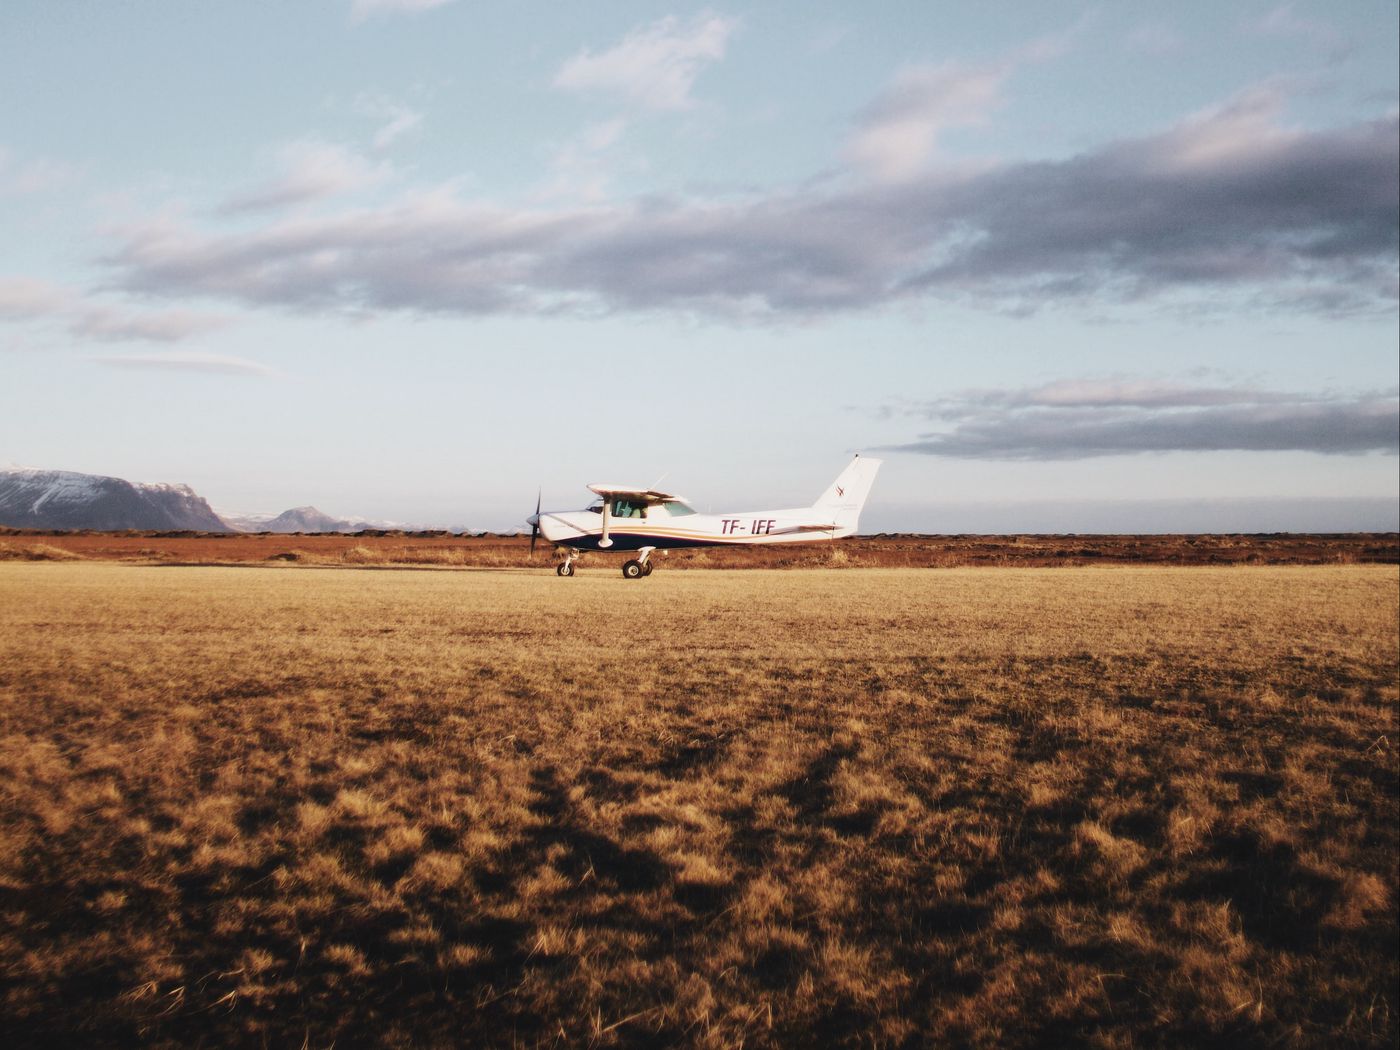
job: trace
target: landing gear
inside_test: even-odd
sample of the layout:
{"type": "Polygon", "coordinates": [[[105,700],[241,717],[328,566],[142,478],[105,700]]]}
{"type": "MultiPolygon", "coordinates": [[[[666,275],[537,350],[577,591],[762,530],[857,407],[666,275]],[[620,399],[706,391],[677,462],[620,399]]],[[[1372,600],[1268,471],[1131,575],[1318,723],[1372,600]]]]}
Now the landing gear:
{"type": "Polygon", "coordinates": [[[559,564],[556,569],[557,575],[561,577],[570,577],[574,575],[574,570],[571,559],[559,564]]]}
{"type": "Polygon", "coordinates": [[[625,579],[636,579],[651,575],[654,568],[649,559],[656,547],[645,547],[640,549],[638,558],[629,560],[622,565],[622,572],[625,579]]]}

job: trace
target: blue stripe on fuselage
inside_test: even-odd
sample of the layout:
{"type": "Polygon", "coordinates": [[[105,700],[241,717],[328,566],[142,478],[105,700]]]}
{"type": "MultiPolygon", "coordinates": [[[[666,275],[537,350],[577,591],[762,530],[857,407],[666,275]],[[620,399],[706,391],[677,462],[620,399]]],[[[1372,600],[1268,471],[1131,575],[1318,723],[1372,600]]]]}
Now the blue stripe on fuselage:
{"type": "Polygon", "coordinates": [[[643,547],[652,547],[658,549],[680,549],[707,546],[726,546],[723,541],[703,539],[687,539],[653,534],[628,532],[610,528],[609,537],[613,542],[611,546],[604,548],[600,546],[601,534],[592,534],[575,537],[566,541],[557,541],[558,545],[578,550],[613,552],[630,552],[639,550],[643,547]]]}

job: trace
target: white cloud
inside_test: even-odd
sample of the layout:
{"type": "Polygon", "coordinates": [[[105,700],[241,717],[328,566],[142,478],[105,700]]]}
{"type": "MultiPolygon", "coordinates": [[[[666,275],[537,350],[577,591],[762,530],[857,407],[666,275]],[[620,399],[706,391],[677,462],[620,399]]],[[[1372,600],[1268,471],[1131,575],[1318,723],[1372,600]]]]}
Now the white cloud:
{"type": "Polygon", "coordinates": [[[282,172],[277,178],[229,199],[222,208],[227,212],[257,211],[280,208],[374,187],[386,181],[392,175],[392,167],[386,162],[373,163],[357,153],[340,145],[313,139],[306,139],[287,144],[278,152],[278,162],[282,172]]]}
{"type": "Polygon", "coordinates": [[[652,110],[682,110],[692,107],[691,89],[704,67],[723,58],[729,38],[738,25],[738,20],[706,12],[684,24],[673,15],[633,31],[612,48],[596,54],[586,48],[564,64],[553,79],[556,87],[579,91],[602,91],[620,94],[635,104],[652,110]]]}
{"type": "Polygon", "coordinates": [[[0,195],[11,195],[24,196],[61,189],[70,185],[79,178],[77,170],[68,164],[44,158],[17,159],[7,150],[0,146],[0,195]]]}
{"type": "Polygon", "coordinates": [[[377,150],[384,150],[395,140],[420,126],[423,119],[422,113],[400,106],[392,109],[385,124],[378,129],[373,138],[373,147],[377,150]]]}
{"type": "Polygon", "coordinates": [[[1261,17],[1246,23],[1247,27],[1257,33],[1277,37],[1290,37],[1300,39],[1323,51],[1330,62],[1336,63],[1345,59],[1354,51],[1355,45],[1332,24],[1323,20],[1299,15],[1293,3],[1286,3],[1272,9],[1261,17]]]}
{"type": "Polygon", "coordinates": [[[169,352],[161,353],[95,356],[89,359],[97,363],[114,368],[196,372],[263,377],[276,377],[280,375],[276,370],[257,362],[233,356],[194,352],[169,352]]]}
{"type": "Polygon", "coordinates": [[[846,160],[864,172],[882,180],[908,179],[923,170],[935,153],[940,135],[949,128],[980,125],[1001,102],[1001,89],[1012,68],[1006,63],[973,67],[951,62],[936,66],[920,66],[904,70],[863,115],[845,150],[846,160]]]}
{"type": "Polygon", "coordinates": [[[1218,105],[1209,107],[1189,117],[1165,134],[1157,138],[1154,161],[1163,171],[1222,170],[1237,164],[1247,165],[1257,163],[1262,156],[1283,151],[1298,141],[1300,133],[1281,124],[1280,119],[1288,99],[1283,82],[1275,80],[1246,89],[1218,105]]]}
{"type": "Polygon", "coordinates": [[[411,14],[431,10],[453,2],[455,0],[353,0],[351,11],[351,22],[359,23],[377,15],[411,14]]]}
{"type": "Polygon", "coordinates": [[[227,317],[189,311],[168,311],[140,313],[104,306],[85,306],[75,312],[70,327],[72,334],[86,338],[104,341],[144,340],[158,342],[177,342],[193,336],[226,327],[230,323],[227,317]]]}
{"type": "Polygon", "coordinates": [[[551,163],[553,177],[540,196],[595,202],[603,200],[608,190],[612,170],[610,162],[614,149],[627,131],[627,122],[621,118],[590,124],[555,150],[551,163]]]}
{"type": "Polygon", "coordinates": [[[1077,23],[1060,32],[1035,38],[992,61],[976,64],[955,62],[911,66],[898,73],[882,93],[861,113],[842,153],[847,164],[863,174],[885,182],[897,182],[921,176],[937,158],[941,137],[950,129],[983,125],[1003,103],[1003,87],[1012,74],[1023,66],[1047,62],[1064,56],[1091,17],[1087,12],[1077,23]]]}
{"type": "Polygon", "coordinates": [[[1129,34],[1126,42],[1130,50],[1156,57],[1179,54],[1184,47],[1185,41],[1180,32],[1170,25],[1158,21],[1140,26],[1129,34]]]}
{"type": "Polygon", "coordinates": [[[364,94],[355,100],[354,108],[361,115],[380,123],[372,138],[372,147],[377,153],[386,150],[397,140],[421,127],[424,117],[423,113],[403,104],[378,95],[364,94]]]}
{"type": "Polygon", "coordinates": [[[23,277],[0,277],[0,318],[20,320],[50,315],[68,307],[73,297],[70,291],[49,281],[23,277]]]}
{"type": "Polygon", "coordinates": [[[222,316],[183,310],[140,312],[85,298],[73,290],[49,281],[23,277],[0,277],[0,320],[23,322],[55,320],[67,325],[69,332],[80,338],[108,341],[140,340],[175,342],[193,335],[225,327],[230,321],[222,316]]]}

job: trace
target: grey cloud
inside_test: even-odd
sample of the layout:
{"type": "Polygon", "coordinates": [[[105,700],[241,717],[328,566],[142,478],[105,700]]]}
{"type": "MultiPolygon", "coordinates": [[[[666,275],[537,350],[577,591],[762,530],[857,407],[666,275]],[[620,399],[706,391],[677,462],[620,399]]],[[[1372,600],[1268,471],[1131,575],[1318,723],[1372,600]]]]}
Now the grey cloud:
{"type": "Polygon", "coordinates": [[[450,190],[411,194],[392,206],[276,221],[249,232],[202,231],[185,225],[151,224],[130,229],[106,260],[120,288],[170,296],[211,296],[294,309],[389,310],[454,313],[675,310],[729,318],[798,319],[827,312],[866,310],[904,299],[957,299],[1020,312],[1064,301],[1238,301],[1319,313],[1393,308],[1397,293],[1400,179],[1397,117],[1322,131],[1282,131],[1273,120],[1278,93],[1262,90],[1153,137],[1114,144],[1065,161],[1013,164],[974,173],[930,171],[891,185],[840,177],[774,192],[719,199],[641,198],[586,207],[526,209],[464,200],[450,190]]]}
{"type": "Polygon", "coordinates": [[[904,413],[943,421],[947,427],[886,449],[958,458],[1024,460],[1074,459],[1148,452],[1195,451],[1300,451],[1333,454],[1400,451],[1400,398],[1393,392],[1352,395],[1306,395],[1263,390],[1189,388],[1160,385],[1154,398],[1152,384],[1143,384],[1143,392],[1114,397],[1053,400],[1040,396],[1042,391],[973,392],[964,398],[902,406],[904,413]]]}
{"type": "Polygon", "coordinates": [[[1330,132],[1283,134],[1267,130],[1247,112],[1231,112],[1155,139],[1121,145],[1057,165],[1021,165],[958,187],[948,195],[947,206],[969,227],[968,243],[909,278],[908,287],[1079,296],[1111,290],[1129,298],[1150,295],[1172,288],[1272,286],[1286,292],[1292,284],[1338,296],[1340,302],[1394,297],[1400,184],[1395,117],[1330,132]]]}
{"type": "Polygon", "coordinates": [[[1400,503],[1386,498],[1215,498],[1136,500],[1045,500],[920,504],[900,504],[881,501],[862,514],[862,525],[869,531],[918,531],[948,534],[1159,534],[1298,532],[1302,533],[1391,532],[1400,528],[1400,503]]]}
{"type": "MultiPolygon", "coordinates": [[[[931,401],[903,403],[897,407],[905,415],[922,415],[928,418],[963,419],[987,410],[1048,409],[1154,409],[1197,408],[1209,406],[1240,406],[1299,403],[1299,395],[1244,387],[1203,387],[1153,380],[1113,378],[1061,380],[1030,388],[969,390],[952,397],[931,401]]],[[[1306,400],[1322,402],[1332,399],[1314,395],[1306,400]]],[[[886,407],[886,418],[894,414],[894,405],[886,407]]]]}

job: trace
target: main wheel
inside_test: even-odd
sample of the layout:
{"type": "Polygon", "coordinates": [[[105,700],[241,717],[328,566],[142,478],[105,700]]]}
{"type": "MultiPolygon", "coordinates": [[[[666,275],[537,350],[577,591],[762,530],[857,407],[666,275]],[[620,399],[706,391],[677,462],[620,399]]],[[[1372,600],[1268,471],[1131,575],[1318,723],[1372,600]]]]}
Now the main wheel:
{"type": "Polygon", "coordinates": [[[643,575],[649,577],[652,573],[654,567],[650,561],[647,561],[643,567],[643,575]]]}
{"type": "Polygon", "coordinates": [[[633,559],[625,562],[622,567],[622,573],[625,579],[637,579],[645,575],[645,568],[640,561],[633,559]]]}
{"type": "Polygon", "coordinates": [[[557,575],[564,577],[571,577],[574,573],[573,565],[569,562],[564,562],[559,564],[556,570],[557,575]]]}

